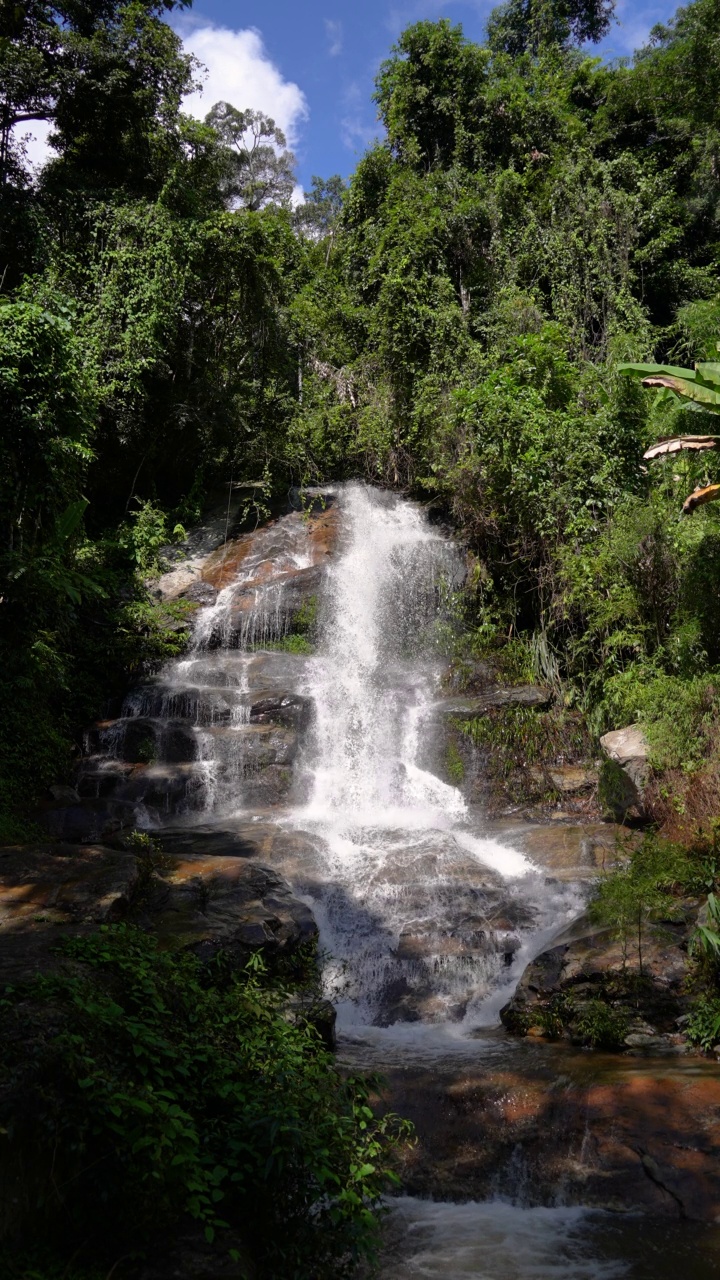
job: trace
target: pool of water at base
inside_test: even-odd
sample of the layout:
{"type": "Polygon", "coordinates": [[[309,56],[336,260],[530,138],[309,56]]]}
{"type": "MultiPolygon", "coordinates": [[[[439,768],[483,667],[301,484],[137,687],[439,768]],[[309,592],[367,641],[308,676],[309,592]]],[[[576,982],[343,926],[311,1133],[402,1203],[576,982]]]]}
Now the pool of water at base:
{"type": "Polygon", "coordinates": [[[720,1275],[720,1226],[702,1226],[571,1207],[519,1207],[501,1200],[453,1204],[402,1197],[391,1202],[385,1230],[386,1241],[379,1273],[380,1280],[499,1280],[713,1280],[720,1275]]]}

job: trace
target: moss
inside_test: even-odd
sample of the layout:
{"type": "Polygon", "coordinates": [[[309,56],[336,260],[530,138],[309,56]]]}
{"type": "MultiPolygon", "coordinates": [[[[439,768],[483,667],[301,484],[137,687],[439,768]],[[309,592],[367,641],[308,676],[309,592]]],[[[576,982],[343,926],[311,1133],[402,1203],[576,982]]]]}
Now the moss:
{"type": "Polygon", "coordinates": [[[583,717],[579,712],[556,707],[544,712],[526,707],[510,707],[490,710],[481,717],[458,723],[458,728],[482,756],[483,776],[497,803],[556,805],[559,795],[549,778],[539,780],[530,773],[530,769],[544,769],[571,764],[585,764],[593,755],[593,742],[583,717]]]}
{"type": "Polygon", "coordinates": [[[619,821],[623,821],[630,810],[637,806],[638,798],[635,788],[625,772],[618,762],[610,759],[604,759],[600,766],[598,786],[598,800],[604,812],[619,821]]]}
{"type": "Polygon", "coordinates": [[[264,643],[261,647],[266,650],[293,653],[305,655],[311,655],[314,651],[314,647],[306,635],[291,633],[277,640],[264,643]]]}
{"type": "Polygon", "coordinates": [[[445,769],[446,775],[451,783],[456,786],[461,786],[465,778],[465,765],[459,750],[455,742],[451,739],[447,743],[445,759],[445,769]]]}

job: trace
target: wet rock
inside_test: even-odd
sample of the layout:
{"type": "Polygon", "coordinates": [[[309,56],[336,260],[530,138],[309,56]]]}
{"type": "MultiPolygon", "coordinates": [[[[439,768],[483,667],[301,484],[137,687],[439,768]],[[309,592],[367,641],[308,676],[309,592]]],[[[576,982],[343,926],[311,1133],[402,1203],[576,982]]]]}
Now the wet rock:
{"type": "Polygon", "coordinates": [[[600,769],[599,794],[601,803],[609,814],[617,821],[623,822],[628,818],[645,818],[644,795],[650,772],[649,759],[649,745],[640,725],[634,724],[606,734],[599,741],[605,757],[600,769]]]}
{"type": "Polygon", "coordinates": [[[229,631],[243,640],[249,639],[251,643],[261,643],[276,636],[281,636],[289,630],[297,614],[314,602],[323,584],[326,570],[322,564],[275,574],[267,580],[252,580],[239,588],[233,597],[227,624],[229,631]],[[269,625],[265,618],[269,619],[270,629],[266,634],[265,628],[269,625]],[[257,632],[258,624],[255,619],[259,616],[261,621],[257,632]]]}
{"type": "Polygon", "coordinates": [[[89,786],[79,804],[47,810],[38,815],[38,821],[52,839],[71,842],[88,843],[98,842],[134,825],[134,808],[131,804],[124,805],[95,798],[89,786]]]}
{"type": "Polygon", "coordinates": [[[554,696],[552,690],[538,686],[526,685],[504,688],[494,688],[472,697],[460,696],[443,699],[438,705],[439,710],[444,714],[460,719],[469,719],[484,715],[488,710],[498,708],[524,707],[542,710],[550,707],[554,696]]]}
{"type": "Polygon", "coordinates": [[[218,590],[209,583],[200,578],[195,578],[183,592],[184,598],[202,607],[212,606],[216,602],[218,594],[218,590]]]}
{"type": "Polygon", "coordinates": [[[453,1068],[439,1062],[426,1069],[409,1061],[386,1070],[382,1105],[397,1110],[414,1123],[418,1143],[402,1152],[400,1173],[406,1193],[460,1201],[521,1194],[525,1204],[573,1203],[624,1212],[641,1211],[661,1217],[713,1223],[720,1214],[720,1077],[715,1063],[666,1057],[660,1071],[656,1060],[583,1054],[569,1048],[525,1041],[508,1052],[493,1040],[478,1049],[478,1059],[453,1068]]]}
{"type": "Polygon", "coordinates": [[[186,855],[182,857],[170,857],[149,886],[134,913],[134,918],[168,941],[192,950],[204,961],[212,959],[220,952],[241,968],[252,952],[261,948],[271,960],[316,940],[317,928],[310,909],[293,897],[287,882],[272,869],[244,858],[216,856],[186,855]]]}
{"type": "MultiPolygon", "coordinates": [[[[646,925],[642,939],[642,967],[635,937],[630,936],[624,943],[605,928],[597,927],[584,916],[560,936],[555,945],[542,953],[528,965],[513,996],[501,1012],[501,1018],[509,1029],[523,1033],[552,1013],[559,999],[570,1000],[567,1015],[563,1015],[569,1034],[573,1035],[573,1019],[590,1000],[604,1002],[612,1012],[648,1024],[638,1032],[651,1037],[664,1036],[666,1048],[674,1043],[677,1021],[688,1009],[690,998],[686,989],[690,962],[687,951],[688,941],[696,920],[699,902],[689,899],[677,904],[679,919],[646,925]]],[[[639,1042],[628,1047],[642,1047],[639,1042]]]]}
{"type": "Polygon", "coordinates": [[[242,792],[244,805],[248,808],[269,809],[286,801],[292,791],[294,782],[292,768],[288,765],[270,764],[243,779],[242,792]]]}
{"type": "Polygon", "coordinates": [[[525,853],[535,864],[551,872],[554,878],[569,881],[591,881],[614,865],[619,859],[628,854],[635,837],[622,828],[608,823],[579,823],[568,820],[568,815],[563,815],[558,821],[546,824],[495,823],[492,828],[499,838],[525,853]]]}
{"type": "Polygon", "coordinates": [[[241,569],[252,568],[245,589],[254,590],[277,578],[284,567],[290,579],[293,575],[293,563],[297,564],[296,555],[301,549],[306,561],[306,567],[295,569],[295,573],[303,574],[306,568],[322,568],[335,548],[339,527],[339,517],[337,509],[328,509],[308,517],[295,513],[263,526],[254,533],[244,535],[220,548],[208,557],[203,567],[203,579],[220,590],[236,581],[241,569]]]}
{"type": "Polygon", "coordinates": [[[276,724],[300,730],[307,728],[312,714],[312,699],[291,693],[284,693],[262,698],[252,703],[249,714],[251,723],[266,724],[276,724]]]}
{"type": "Polygon", "coordinates": [[[50,797],[59,805],[74,805],[80,803],[80,797],[75,788],[68,785],[56,785],[49,786],[48,790],[50,797]]]}
{"type": "Polygon", "coordinates": [[[270,829],[259,824],[248,823],[232,829],[205,824],[174,828],[170,827],[161,829],[156,836],[157,842],[165,852],[180,857],[194,855],[247,858],[252,857],[261,857],[265,848],[265,839],[270,829]]]}

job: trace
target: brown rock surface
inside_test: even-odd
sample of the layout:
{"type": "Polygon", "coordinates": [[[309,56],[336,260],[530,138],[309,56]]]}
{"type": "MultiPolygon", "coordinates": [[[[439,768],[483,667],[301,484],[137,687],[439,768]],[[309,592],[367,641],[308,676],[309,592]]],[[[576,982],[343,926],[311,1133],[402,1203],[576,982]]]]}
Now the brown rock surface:
{"type": "Polygon", "coordinates": [[[583,823],[559,821],[549,824],[494,823],[490,830],[499,839],[507,841],[527,855],[534,863],[552,873],[554,878],[568,880],[592,880],[604,871],[609,870],[617,859],[636,837],[624,829],[611,823],[595,822],[583,823]]]}
{"type": "Polygon", "coordinates": [[[121,918],[127,911],[138,881],[138,861],[129,853],[94,845],[47,844],[42,846],[0,848],[0,971],[3,983],[19,981],[52,967],[57,962],[52,949],[63,937],[121,918]]]}
{"type": "Polygon", "coordinates": [[[267,833],[253,844],[234,838],[234,852],[228,856],[228,840],[208,843],[219,852],[165,854],[151,876],[131,852],[107,847],[64,844],[0,848],[0,970],[3,982],[17,982],[54,967],[60,961],[55,949],[63,938],[123,919],[131,920],[158,934],[168,944],[191,947],[204,959],[222,950],[243,964],[252,950],[262,949],[269,959],[290,953],[316,937],[317,929],[310,910],[293,896],[287,883],[275,870],[246,858],[269,844],[267,833]]]}
{"type": "Polygon", "coordinates": [[[179,857],[168,856],[158,873],[139,897],[132,914],[134,919],[150,928],[169,944],[190,948],[204,960],[221,951],[242,965],[253,950],[262,949],[269,958],[291,952],[304,943],[316,940],[317,930],[310,909],[293,897],[286,882],[272,869],[240,857],[186,855],[179,857]]]}
{"type": "Polygon", "coordinates": [[[400,1111],[416,1125],[418,1144],[405,1152],[401,1173],[407,1192],[444,1199],[465,1199],[522,1193],[526,1202],[552,1204],[560,1194],[565,1202],[621,1210],[640,1210],[663,1216],[713,1223],[720,1214],[720,1070],[700,1060],[645,1062],[599,1055],[582,1055],[562,1047],[519,1043],[515,1053],[502,1051],[483,1066],[480,1044],[477,1062],[451,1072],[410,1068],[389,1070],[384,1103],[400,1111]]]}

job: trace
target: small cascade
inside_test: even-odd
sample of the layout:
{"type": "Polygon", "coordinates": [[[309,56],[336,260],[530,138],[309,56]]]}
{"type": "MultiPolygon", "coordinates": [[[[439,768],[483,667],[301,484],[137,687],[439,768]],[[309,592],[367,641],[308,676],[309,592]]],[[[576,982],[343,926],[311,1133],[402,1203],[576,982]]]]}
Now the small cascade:
{"type": "Polygon", "coordinates": [[[131,811],[137,824],[157,827],[183,815],[218,814],[241,805],[263,807],[288,794],[299,737],[308,722],[308,702],[286,692],[301,683],[302,656],[264,648],[282,641],[299,610],[313,599],[323,578],[326,549],[314,526],[295,513],[241,539],[211,557],[204,592],[215,598],[196,613],[188,654],[127,694],[117,719],[101,722],[89,732],[78,788],[85,797],[108,800],[116,811],[131,811]]]}

